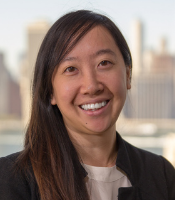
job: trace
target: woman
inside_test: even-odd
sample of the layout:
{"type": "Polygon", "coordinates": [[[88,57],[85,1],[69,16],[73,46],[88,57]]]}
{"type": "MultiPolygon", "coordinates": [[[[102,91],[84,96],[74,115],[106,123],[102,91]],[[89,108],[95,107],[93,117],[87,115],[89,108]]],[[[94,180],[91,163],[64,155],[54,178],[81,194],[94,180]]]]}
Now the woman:
{"type": "Polygon", "coordinates": [[[81,10],[69,13],[60,18],[49,30],[41,46],[36,63],[33,84],[33,102],[30,122],[27,130],[24,151],[0,159],[0,199],[7,200],[13,199],[21,200],[25,199],[34,200],[38,199],[45,200],[55,200],[59,199],[66,200],[135,200],[175,200],[175,170],[164,158],[136,148],[124,141],[115,129],[115,124],[123,107],[126,98],[127,90],[131,88],[131,77],[132,61],[130,51],[126,42],[120,31],[111,20],[104,16],[90,11],[81,10]]]}

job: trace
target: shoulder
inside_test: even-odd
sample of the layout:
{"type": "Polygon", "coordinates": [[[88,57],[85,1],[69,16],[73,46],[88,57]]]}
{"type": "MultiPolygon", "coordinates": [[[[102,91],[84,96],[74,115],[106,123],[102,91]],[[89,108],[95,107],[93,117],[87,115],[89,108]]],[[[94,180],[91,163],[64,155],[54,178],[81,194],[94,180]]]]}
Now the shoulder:
{"type": "Polygon", "coordinates": [[[16,160],[20,154],[20,152],[18,152],[13,154],[12,154],[5,157],[1,157],[0,160],[0,169],[2,169],[5,165],[9,165],[10,163],[10,165],[16,162],[16,160]]]}
{"type": "Polygon", "coordinates": [[[124,163],[122,164],[126,163],[126,161],[131,164],[131,168],[133,166],[137,168],[137,167],[141,168],[139,167],[145,168],[143,167],[148,167],[152,168],[152,166],[161,165],[162,167],[164,162],[164,158],[162,158],[162,156],[157,155],[153,153],[147,151],[136,147],[126,141],[118,134],[117,136],[118,138],[118,146],[119,150],[118,151],[120,159],[120,162],[124,163]]]}
{"type": "Polygon", "coordinates": [[[18,157],[20,153],[16,153],[5,157],[1,157],[0,160],[0,181],[2,180],[6,181],[8,178],[8,177],[13,175],[14,174],[16,173],[14,172],[16,167],[15,164],[18,157]]]}
{"type": "MultiPolygon", "coordinates": [[[[132,145],[125,141],[124,140],[125,146],[126,148],[130,158],[130,160],[134,174],[136,179],[139,180],[140,185],[142,185],[146,182],[151,185],[151,187],[155,190],[153,182],[156,182],[156,187],[159,187],[159,189],[164,188],[165,195],[168,196],[168,200],[175,199],[175,169],[172,164],[163,157],[161,155],[157,155],[147,151],[138,148],[132,145]]],[[[162,192],[160,189],[160,193],[162,192]]]]}
{"type": "Polygon", "coordinates": [[[134,165],[142,165],[142,167],[147,167],[149,166],[150,168],[158,166],[161,169],[165,169],[163,168],[169,167],[173,169],[175,169],[174,168],[170,162],[166,160],[163,156],[155,154],[151,152],[138,148],[123,140],[128,153],[130,155],[131,161],[134,165]]]}
{"type": "Polygon", "coordinates": [[[31,175],[26,173],[25,172],[20,166],[19,167],[17,161],[19,154],[20,156],[20,152],[18,153],[12,154],[8,156],[0,158],[0,199],[8,200],[13,199],[17,199],[21,200],[26,199],[24,200],[31,199],[31,193],[33,189],[34,191],[34,185],[32,181],[31,183],[31,175]]]}

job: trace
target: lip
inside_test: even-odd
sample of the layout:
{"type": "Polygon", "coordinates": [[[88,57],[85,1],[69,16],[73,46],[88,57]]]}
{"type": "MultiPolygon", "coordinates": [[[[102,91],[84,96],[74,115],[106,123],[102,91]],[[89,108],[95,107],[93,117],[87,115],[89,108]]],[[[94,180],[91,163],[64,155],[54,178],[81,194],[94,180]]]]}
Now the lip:
{"type": "MultiPolygon", "coordinates": [[[[79,105],[79,107],[83,113],[84,113],[90,116],[96,116],[102,114],[104,111],[105,113],[105,111],[108,107],[111,101],[109,100],[103,100],[103,101],[107,101],[107,104],[103,107],[101,107],[101,108],[94,111],[88,110],[83,110],[79,105]]],[[[97,103],[102,102],[102,101],[97,101],[93,102],[93,103],[97,103]]],[[[90,103],[89,101],[88,103],[84,103],[87,104],[92,104],[92,102],[90,103]]],[[[83,105],[84,105],[84,104],[80,104],[83,105]]]]}

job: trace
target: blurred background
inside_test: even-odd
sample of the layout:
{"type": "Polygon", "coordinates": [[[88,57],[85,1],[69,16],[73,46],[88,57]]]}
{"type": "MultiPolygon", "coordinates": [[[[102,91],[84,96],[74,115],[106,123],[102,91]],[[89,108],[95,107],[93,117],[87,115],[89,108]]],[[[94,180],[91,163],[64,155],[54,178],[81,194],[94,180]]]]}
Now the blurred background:
{"type": "Polygon", "coordinates": [[[7,0],[9,1],[0,0],[0,103],[0,157],[22,150],[25,132],[29,118],[31,98],[30,96],[31,82],[36,58],[39,47],[49,27],[61,16],[69,11],[80,9],[89,9],[107,15],[115,22],[122,32],[130,47],[133,59],[132,89],[129,91],[125,106],[119,119],[116,124],[116,128],[125,139],[136,146],[164,156],[175,166],[175,1],[155,0],[72,0],[7,0]]]}

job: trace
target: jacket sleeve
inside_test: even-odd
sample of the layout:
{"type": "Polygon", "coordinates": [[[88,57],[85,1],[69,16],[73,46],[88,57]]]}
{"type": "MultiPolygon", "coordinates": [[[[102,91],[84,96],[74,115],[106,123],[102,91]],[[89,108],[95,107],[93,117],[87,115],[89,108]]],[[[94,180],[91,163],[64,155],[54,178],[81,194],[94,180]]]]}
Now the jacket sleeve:
{"type": "Polygon", "coordinates": [[[25,176],[20,172],[15,172],[14,163],[15,165],[14,161],[13,161],[8,158],[4,157],[5,158],[0,158],[0,199],[5,200],[13,200],[11,199],[20,200],[31,200],[31,195],[30,188],[26,179],[25,180],[25,176]]]}
{"type": "Polygon", "coordinates": [[[175,200],[175,169],[166,159],[162,159],[164,160],[164,171],[166,179],[167,185],[168,196],[168,200],[175,200]]]}

